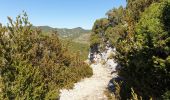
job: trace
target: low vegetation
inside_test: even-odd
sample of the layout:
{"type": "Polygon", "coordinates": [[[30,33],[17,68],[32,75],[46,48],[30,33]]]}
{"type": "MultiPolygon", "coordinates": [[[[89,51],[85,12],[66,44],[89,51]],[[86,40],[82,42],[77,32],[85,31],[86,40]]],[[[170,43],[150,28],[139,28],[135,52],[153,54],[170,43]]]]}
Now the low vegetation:
{"type": "Polygon", "coordinates": [[[6,100],[23,100],[27,99],[32,100],[40,100],[44,99],[48,100],[52,99],[55,100],[59,98],[59,90],[63,88],[71,88],[75,82],[79,81],[81,78],[88,77],[92,76],[92,71],[90,67],[81,60],[78,55],[76,55],[69,51],[68,48],[63,45],[59,39],[56,32],[50,35],[43,35],[40,29],[33,30],[31,27],[33,26],[28,22],[28,16],[24,12],[24,14],[17,17],[15,22],[9,16],[9,23],[7,27],[1,25],[0,28],[0,91],[0,98],[6,100]]]}
{"type": "MultiPolygon", "coordinates": [[[[65,48],[66,47],[68,49],[71,54],[75,54],[75,55],[79,56],[79,58],[83,61],[87,60],[88,58],[89,48],[89,44],[78,42],[79,41],[76,42],[72,40],[64,39],[61,40],[65,48]]],[[[87,42],[89,42],[88,40],[87,42]]]]}

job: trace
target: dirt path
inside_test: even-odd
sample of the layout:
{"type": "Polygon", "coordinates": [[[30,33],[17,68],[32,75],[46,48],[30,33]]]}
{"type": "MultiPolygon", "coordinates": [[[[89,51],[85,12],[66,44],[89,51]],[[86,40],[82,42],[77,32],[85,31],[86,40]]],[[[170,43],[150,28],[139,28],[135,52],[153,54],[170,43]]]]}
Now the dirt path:
{"type": "Polygon", "coordinates": [[[82,79],[80,82],[76,83],[75,84],[74,88],[70,90],[61,90],[60,99],[61,100],[107,100],[107,97],[103,94],[105,93],[103,93],[107,86],[109,81],[110,81],[110,79],[117,76],[116,74],[111,75],[111,73],[110,75],[111,71],[110,68],[103,65],[99,63],[97,64],[92,64],[91,66],[93,70],[93,76],[89,78],[82,79]]]}

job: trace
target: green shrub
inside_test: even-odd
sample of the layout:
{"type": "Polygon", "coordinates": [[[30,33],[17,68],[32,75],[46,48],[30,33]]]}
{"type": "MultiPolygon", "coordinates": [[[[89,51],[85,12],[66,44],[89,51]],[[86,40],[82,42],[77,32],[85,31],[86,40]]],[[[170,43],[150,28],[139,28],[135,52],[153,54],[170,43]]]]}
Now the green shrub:
{"type": "Polygon", "coordinates": [[[28,22],[28,18],[25,13],[22,15],[17,17],[15,22],[9,17],[9,23],[7,28],[1,26],[0,29],[0,74],[1,78],[0,83],[1,94],[0,95],[1,99],[5,99],[9,100],[13,99],[18,100],[18,99],[23,100],[27,99],[31,100],[40,99],[59,99],[59,90],[63,88],[68,88],[72,87],[74,83],[85,77],[89,77],[92,75],[92,71],[90,67],[81,60],[78,55],[75,55],[69,52],[61,43],[55,32],[51,35],[42,35],[40,30],[35,30],[31,29],[32,25],[28,22]]]}
{"type": "Polygon", "coordinates": [[[169,67],[170,45],[170,40],[169,42],[170,34],[169,27],[170,27],[168,22],[170,21],[170,3],[165,0],[159,3],[154,3],[149,7],[142,13],[138,22],[135,26],[135,32],[134,37],[131,42],[127,39],[122,40],[117,48],[118,52],[117,55],[117,59],[122,68],[120,72],[120,76],[124,77],[129,85],[129,86],[133,87],[137,94],[141,95],[144,99],[149,98],[149,96],[160,99],[161,97],[165,92],[165,91],[170,89],[169,85],[170,81],[169,67]]]}

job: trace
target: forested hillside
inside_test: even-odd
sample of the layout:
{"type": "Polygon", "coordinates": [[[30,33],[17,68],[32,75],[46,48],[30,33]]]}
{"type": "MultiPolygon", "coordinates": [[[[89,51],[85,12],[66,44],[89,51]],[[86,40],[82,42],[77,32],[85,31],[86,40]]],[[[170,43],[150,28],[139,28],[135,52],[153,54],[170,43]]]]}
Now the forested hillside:
{"type": "Polygon", "coordinates": [[[80,27],[75,28],[71,29],[65,28],[54,28],[47,26],[33,26],[33,28],[37,28],[41,29],[43,34],[51,34],[53,30],[54,31],[58,31],[57,32],[60,38],[75,39],[81,36],[82,35],[91,33],[90,32],[90,30],[87,30],[80,27]]]}
{"type": "Polygon", "coordinates": [[[81,41],[83,40],[78,41],[80,40],[77,41],[65,39],[60,39],[62,43],[64,46],[64,47],[68,47],[66,48],[68,49],[70,53],[78,55],[80,59],[84,61],[88,59],[89,48],[89,44],[86,44],[89,43],[89,41],[86,41],[87,43],[82,43],[81,41]]]}
{"type": "Polygon", "coordinates": [[[0,99],[5,100],[57,100],[59,97],[59,90],[63,88],[71,88],[75,82],[78,82],[81,78],[89,77],[93,74],[91,68],[80,59],[79,54],[75,54],[69,50],[67,46],[61,42],[60,38],[59,40],[56,30],[53,34],[44,35],[40,29],[32,29],[32,25],[28,22],[28,18],[25,13],[17,17],[15,21],[8,17],[9,21],[8,25],[4,26],[0,25],[0,99]]]}
{"type": "Polygon", "coordinates": [[[119,76],[124,79],[123,84],[118,84],[122,87],[119,91],[119,99],[125,100],[129,98],[133,98],[133,100],[148,100],[151,98],[154,100],[169,100],[170,98],[170,39],[170,0],[127,0],[127,4],[125,8],[123,7],[115,8],[111,10],[106,13],[107,18],[102,18],[95,21],[92,31],[90,47],[93,48],[97,48],[98,50],[102,50],[108,42],[113,46],[116,47],[116,54],[114,57],[118,63],[122,67],[119,71],[119,76]]]}

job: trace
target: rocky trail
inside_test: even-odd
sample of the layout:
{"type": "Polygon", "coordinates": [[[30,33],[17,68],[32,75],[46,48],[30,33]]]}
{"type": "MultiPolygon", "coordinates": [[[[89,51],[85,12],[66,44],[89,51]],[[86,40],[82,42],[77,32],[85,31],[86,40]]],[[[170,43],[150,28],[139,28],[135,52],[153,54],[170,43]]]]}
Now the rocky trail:
{"type": "Polygon", "coordinates": [[[110,80],[113,78],[117,77],[117,75],[116,73],[110,74],[117,65],[114,61],[114,59],[108,59],[105,64],[101,64],[101,62],[97,61],[96,62],[96,63],[90,65],[90,66],[93,70],[93,75],[89,78],[82,79],[80,82],[74,84],[76,85],[72,88],[74,89],[66,90],[67,89],[60,90],[61,94],[60,95],[60,100],[107,100],[107,98],[104,93],[108,85],[110,80]]]}

